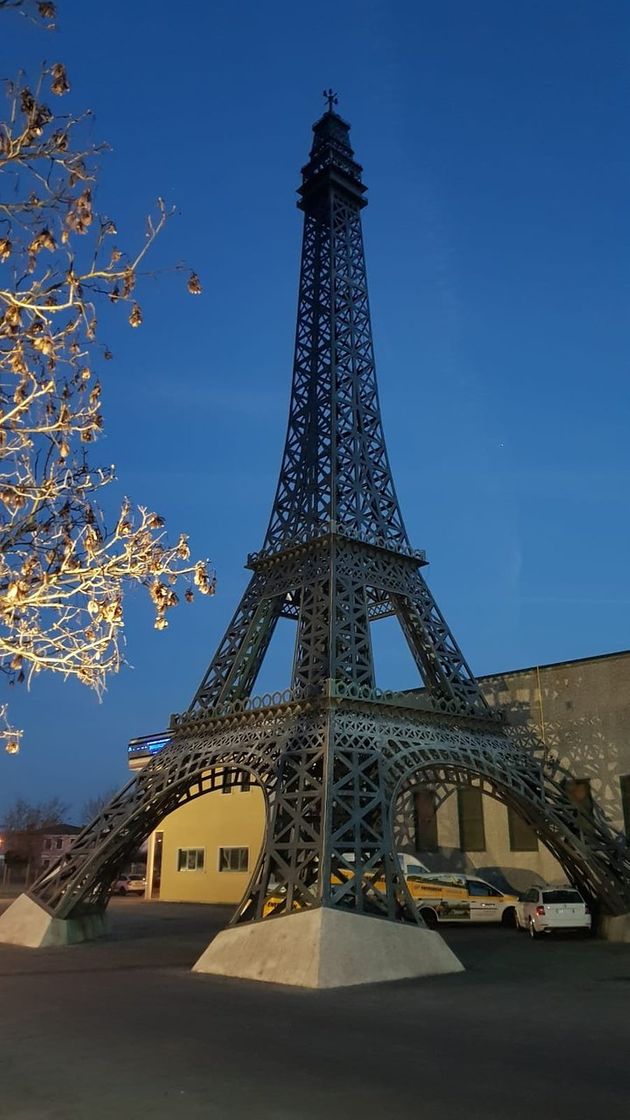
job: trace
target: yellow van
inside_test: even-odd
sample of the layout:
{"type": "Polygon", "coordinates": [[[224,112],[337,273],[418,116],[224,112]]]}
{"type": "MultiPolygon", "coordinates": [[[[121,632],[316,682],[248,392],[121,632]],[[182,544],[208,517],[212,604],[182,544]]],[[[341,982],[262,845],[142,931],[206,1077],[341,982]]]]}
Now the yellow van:
{"type": "MultiPolygon", "coordinates": [[[[469,922],[500,923],[506,926],[515,926],[517,895],[503,893],[479,878],[449,873],[430,873],[423,865],[413,864],[409,857],[399,857],[409,891],[427,927],[434,930],[440,922],[469,922]]],[[[283,908],[284,891],[267,898],[262,915],[268,916],[283,908]]],[[[373,879],[373,886],[378,890],[385,890],[384,879],[373,879]]],[[[345,869],[337,873],[345,878],[352,873],[345,869]]]]}
{"type": "Polygon", "coordinates": [[[406,876],[407,886],[426,925],[434,930],[440,922],[460,922],[464,921],[501,923],[506,926],[515,927],[517,895],[504,893],[480,878],[444,873],[429,873],[418,876],[406,876]]]}

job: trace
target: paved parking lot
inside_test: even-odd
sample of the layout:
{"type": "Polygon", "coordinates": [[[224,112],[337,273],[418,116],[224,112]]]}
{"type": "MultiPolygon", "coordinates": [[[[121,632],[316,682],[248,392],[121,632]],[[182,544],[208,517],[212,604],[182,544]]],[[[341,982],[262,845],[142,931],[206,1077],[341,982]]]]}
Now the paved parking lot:
{"type": "Polygon", "coordinates": [[[230,914],[226,908],[152,903],[123,898],[110,904],[114,926],[111,940],[63,949],[36,951],[0,946],[0,1120],[219,1120],[253,1116],[267,1120],[302,1120],[418,1116],[424,1118],[578,1120],[594,1115],[616,1119],[630,1114],[630,947],[589,940],[532,941],[512,931],[462,927],[446,931],[447,940],[466,966],[465,974],[332,992],[309,992],[192,974],[189,967],[230,914]]]}

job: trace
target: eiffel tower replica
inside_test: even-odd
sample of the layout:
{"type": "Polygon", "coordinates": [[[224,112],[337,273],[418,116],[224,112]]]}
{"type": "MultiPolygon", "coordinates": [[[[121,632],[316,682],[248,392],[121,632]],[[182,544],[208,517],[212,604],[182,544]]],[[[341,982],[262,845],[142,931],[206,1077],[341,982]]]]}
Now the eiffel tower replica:
{"type": "Polygon", "coordinates": [[[426,555],[410,546],[391,475],[379,409],[361,223],[366,190],[350,141],[349,126],[335,111],[336,98],[329,92],[327,109],[313,127],[313,144],[298,193],[304,222],[292,391],[285,448],[272,512],[262,549],[248,557],[250,582],[187,712],[172,718],[169,742],[80,835],[73,847],[0,917],[0,939],[35,946],[90,938],[103,932],[111,885],[136,848],[169,813],[191,799],[248,776],[263,787],[267,808],[267,833],[250,885],[227,930],[217,936],[195,966],[199,969],[317,987],[448,971],[462,967],[438,935],[425,928],[410,897],[394,851],[393,822],[396,803],[419,782],[443,793],[454,787],[473,786],[513,807],[532,825],[582,892],[627,929],[630,906],[630,861],[625,843],[598,812],[584,822],[565,790],[569,775],[536,743],[523,745],[488,705],[422,575],[426,555]],[[389,615],[398,620],[419,671],[419,688],[412,692],[382,692],[375,682],[370,628],[389,615]],[[265,696],[251,695],[278,620],[295,622],[295,648],[290,689],[265,696]]]}

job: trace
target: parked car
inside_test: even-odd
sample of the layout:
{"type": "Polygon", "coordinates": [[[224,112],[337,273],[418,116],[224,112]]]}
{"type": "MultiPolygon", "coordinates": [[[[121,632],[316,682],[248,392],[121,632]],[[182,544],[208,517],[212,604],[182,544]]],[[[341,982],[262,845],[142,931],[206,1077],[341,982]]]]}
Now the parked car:
{"type": "Polygon", "coordinates": [[[138,875],[129,875],[123,874],[113,883],[112,893],[117,895],[136,894],[140,894],[144,895],[146,888],[146,878],[138,875]]]}
{"type": "MultiPolygon", "coordinates": [[[[399,855],[399,859],[405,875],[407,886],[423,920],[429,929],[436,929],[441,922],[467,922],[501,923],[506,926],[515,926],[517,895],[504,893],[480,879],[452,873],[431,873],[417,860],[399,855]]],[[[267,916],[284,909],[285,892],[281,889],[266,900],[262,915],[267,916]]],[[[386,889],[382,878],[367,875],[368,882],[375,891],[382,892],[386,889]]],[[[348,868],[337,872],[338,878],[348,878],[352,873],[348,868]]]]}
{"type": "Polygon", "coordinates": [[[449,873],[406,875],[407,885],[425,923],[429,928],[434,929],[442,922],[469,922],[500,923],[506,926],[514,926],[516,918],[517,895],[503,892],[479,878],[449,873]]]}
{"type": "Polygon", "coordinates": [[[532,887],[523,895],[516,908],[517,929],[528,930],[532,939],[555,930],[571,930],[591,932],[591,914],[585,901],[578,891],[569,885],[557,886],[532,887]]]}

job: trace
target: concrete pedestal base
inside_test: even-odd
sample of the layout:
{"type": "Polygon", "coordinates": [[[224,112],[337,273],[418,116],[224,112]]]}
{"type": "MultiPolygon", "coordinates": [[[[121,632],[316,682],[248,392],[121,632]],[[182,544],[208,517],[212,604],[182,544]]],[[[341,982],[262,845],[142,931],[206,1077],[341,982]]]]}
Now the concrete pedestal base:
{"type": "Polygon", "coordinates": [[[42,907],[26,894],[20,894],[0,917],[0,942],[32,948],[38,948],[73,944],[103,936],[108,932],[107,920],[105,914],[96,914],[86,915],[80,918],[64,919],[54,918],[42,907]]]}
{"type": "Polygon", "coordinates": [[[615,942],[630,942],[630,913],[626,913],[621,915],[605,915],[601,918],[598,932],[602,938],[615,942]]]}
{"type": "Polygon", "coordinates": [[[193,971],[318,989],[331,988],[464,971],[462,965],[438,933],[421,928],[324,908],[319,908],[228,929],[218,934],[195,964],[193,971]]]}

